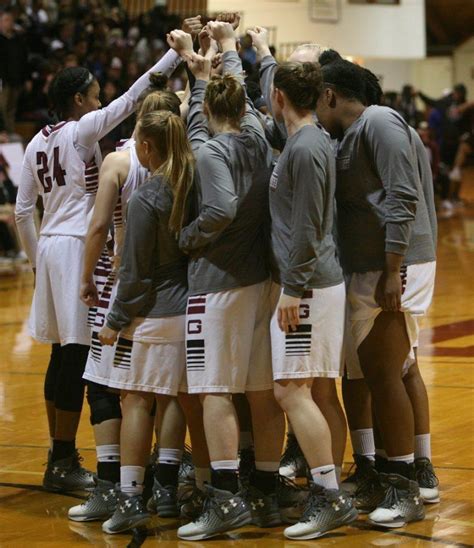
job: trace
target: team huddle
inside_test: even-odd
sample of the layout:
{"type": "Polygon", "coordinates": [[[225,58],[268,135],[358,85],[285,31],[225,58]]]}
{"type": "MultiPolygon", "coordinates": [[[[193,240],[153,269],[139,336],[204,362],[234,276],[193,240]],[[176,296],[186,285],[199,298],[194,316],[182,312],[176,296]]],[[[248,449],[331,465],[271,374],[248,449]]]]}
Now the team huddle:
{"type": "Polygon", "coordinates": [[[283,535],[292,540],[314,539],[367,513],[371,525],[392,528],[425,518],[424,503],[439,502],[438,481],[432,466],[428,398],[417,364],[418,320],[430,306],[434,287],[437,231],[430,164],[422,140],[393,109],[379,106],[382,90],[373,73],[342,58],[336,51],[313,44],[298,47],[286,62],[279,65],[271,54],[267,31],[259,26],[247,31],[259,56],[262,102],[249,99],[236,33],[240,16],[224,13],[203,27],[198,15],[168,35],[169,51],[123,95],[100,110],[99,85],[87,68],[62,69],[51,84],[50,98],[60,123],[42,129],[26,148],[15,216],[22,242],[36,277],[29,329],[36,340],[53,345],[44,387],[51,443],[43,485],[50,492],[90,490],[88,500],[67,512],[72,521],[103,521],[103,531],[112,534],[147,525],[152,515],[184,518],[177,537],[187,540],[203,540],[249,524],[269,528],[288,523],[283,535]],[[97,473],[83,469],[75,442],[86,387],[97,452],[97,473]],[[102,161],[98,141],[134,112],[137,120],[133,135],[102,161]],[[189,84],[182,98],[167,88],[167,78],[184,62],[189,84]],[[346,415],[354,453],[355,471],[340,482],[347,432],[346,415]],[[38,238],[33,220],[38,194],[45,208],[38,238]],[[342,378],[345,414],[336,391],[336,378],[342,378]],[[187,430],[192,443],[192,462],[183,447],[187,430]],[[151,457],[154,429],[157,442],[151,457]]]}

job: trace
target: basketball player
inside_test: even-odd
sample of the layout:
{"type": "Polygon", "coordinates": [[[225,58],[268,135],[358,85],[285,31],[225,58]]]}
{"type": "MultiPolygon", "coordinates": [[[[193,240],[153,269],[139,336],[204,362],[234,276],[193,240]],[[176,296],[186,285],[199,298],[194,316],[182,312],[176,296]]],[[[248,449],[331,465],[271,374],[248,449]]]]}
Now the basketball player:
{"type": "Polygon", "coordinates": [[[187,377],[189,393],[200,393],[203,403],[205,432],[211,461],[211,485],[206,489],[207,500],[199,517],[178,529],[179,539],[202,540],[253,522],[262,526],[277,525],[280,519],[276,497],[276,482],[285,420],[272,394],[269,334],[267,243],[266,235],[268,218],[267,199],[271,154],[259,121],[246,97],[242,83],[242,65],[236,51],[235,33],[230,23],[213,22],[208,25],[211,36],[218,41],[223,53],[224,76],[213,77],[209,82],[210,60],[190,53],[188,64],[196,79],[192,92],[188,122],[188,132],[197,160],[199,203],[199,217],[181,231],[180,244],[190,256],[190,293],[187,312],[187,377]],[[257,471],[250,477],[250,494],[247,500],[239,490],[238,471],[238,422],[231,394],[246,392],[252,414],[257,471]]]}
{"type": "Polygon", "coordinates": [[[378,506],[369,516],[369,521],[375,525],[396,527],[424,518],[424,510],[414,472],[414,426],[413,409],[402,378],[403,366],[417,339],[417,327],[414,315],[424,313],[432,297],[435,270],[433,238],[428,211],[417,172],[411,132],[405,122],[391,109],[375,106],[366,107],[365,76],[359,68],[345,60],[323,66],[324,90],[317,104],[317,117],[332,137],[340,140],[337,159],[337,191],[339,252],[345,271],[351,275],[348,291],[351,333],[362,371],[369,387],[378,424],[388,458],[386,472],[379,475],[384,496],[380,498],[378,506]]]}
{"type": "MultiPolygon", "coordinates": [[[[139,163],[135,150],[135,141],[133,137],[120,146],[118,150],[105,158],[100,171],[100,183],[93,214],[86,238],[81,290],[81,299],[89,306],[96,306],[92,332],[92,348],[89,354],[84,376],[88,381],[88,396],[92,411],[92,419],[96,441],[98,483],[86,502],[69,510],[69,518],[76,521],[86,521],[108,518],[115,508],[114,497],[102,497],[105,492],[112,490],[120,480],[120,421],[121,413],[119,393],[110,392],[105,388],[109,384],[116,388],[117,379],[112,374],[117,369],[119,376],[120,368],[114,368],[115,347],[101,347],[98,334],[115,298],[117,285],[117,274],[123,247],[128,201],[133,193],[149,176],[149,171],[139,163]],[[114,248],[113,267],[107,277],[99,299],[94,277],[94,272],[98,263],[112,222],[114,226],[114,248]]],[[[158,110],[168,110],[180,115],[180,101],[174,93],[166,90],[167,79],[165,75],[151,74],[149,87],[143,92],[139,100],[137,120],[144,114],[158,110]]]]}
{"type": "MultiPolygon", "coordinates": [[[[330,426],[334,460],[338,478],[340,479],[347,435],[346,420],[338,397],[334,378],[317,377],[313,379],[312,391],[314,400],[330,426]]],[[[248,31],[261,59],[260,80],[262,92],[271,113],[272,111],[272,89],[275,72],[278,66],[270,51],[268,41],[268,31],[261,27],[256,27],[248,31]]],[[[289,424],[289,429],[286,448],[281,461],[280,474],[291,477],[306,476],[307,468],[303,455],[289,424]]],[[[331,50],[317,44],[305,44],[295,49],[287,60],[291,62],[318,62],[321,55],[327,55],[331,50]]],[[[285,124],[276,120],[275,125],[285,141],[287,137],[285,124]]]]}
{"type": "MultiPolygon", "coordinates": [[[[342,487],[349,492],[355,493],[355,504],[360,510],[371,511],[376,503],[376,491],[371,480],[374,476],[373,471],[374,463],[377,470],[383,472],[386,453],[381,444],[376,447],[372,425],[372,415],[369,390],[363,378],[363,374],[356,355],[352,353],[348,357],[348,376],[343,379],[343,396],[350,429],[356,467],[355,473],[343,482],[342,487]]],[[[429,404],[426,388],[419,370],[415,352],[414,359],[408,359],[403,368],[403,381],[413,407],[415,430],[415,476],[420,488],[420,493],[425,503],[434,503],[439,502],[438,480],[431,463],[431,444],[429,410],[429,404]]],[[[414,143],[418,169],[424,197],[428,210],[434,249],[437,244],[437,226],[431,166],[423,143],[416,130],[409,128],[414,143]]]]}
{"type": "MultiPolygon", "coordinates": [[[[47,126],[36,135],[26,149],[16,207],[16,220],[21,240],[36,275],[36,284],[30,320],[31,333],[37,340],[54,345],[45,380],[45,397],[52,446],[43,483],[46,489],[55,491],[70,490],[93,486],[92,476],[81,467],[75,446],[75,439],[83,402],[84,384],[82,379],[90,342],[90,333],[87,323],[88,308],[79,299],[80,279],[85,238],[90,213],[94,203],[101,159],[98,141],[133,112],[140,93],[148,86],[149,74],[143,75],[127,92],[100,111],[99,84],[87,69],[75,67],[60,71],[51,84],[50,93],[54,109],[61,122],[53,126],[47,126]],[[38,195],[43,198],[44,212],[38,241],[33,218],[38,195]]],[[[180,58],[171,50],[153,67],[152,71],[172,71],[177,65],[180,58]]]]}
{"type": "MultiPolygon", "coordinates": [[[[153,177],[136,191],[130,201],[127,228],[116,299],[98,336],[102,344],[111,345],[118,339],[116,354],[123,370],[122,407],[120,492],[115,512],[103,525],[104,532],[114,534],[143,524],[151,517],[146,510],[142,498],[145,467],[150,453],[153,426],[150,415],[155,400],[163,415],[171,397],[176,397],[185,375],[185,350],[184,346],[185,314],[188,293],[187,280],[187,259],[179,249],[176,237],[189,214],[188,197],[193,183],[194,159],[187,138],[185,127],[179,115],[163,111],[144,114],[137,123],[136,136],[136,153],[140,163],[152,173],[153,177]]],[[[176,485],[179,465],[175,469],[176,485]]]]}

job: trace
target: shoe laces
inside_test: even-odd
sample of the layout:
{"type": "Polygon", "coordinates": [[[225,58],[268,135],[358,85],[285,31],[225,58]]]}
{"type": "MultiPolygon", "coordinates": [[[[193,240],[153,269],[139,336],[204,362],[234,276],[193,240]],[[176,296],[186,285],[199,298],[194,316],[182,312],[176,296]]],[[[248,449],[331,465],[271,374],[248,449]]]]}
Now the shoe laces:
{"type": "Polygon", "coordinates": [[[375,471],[372,473],[360,476],[361,481],[354,494],[355,498],[369,495],[375,492],[380,486],[380,482],[378,476],[375,471]]]}
{"type": "Polygon", "coordinates": [[[391,508],[399,504],[402,500],[404,491],[397,487],[391,483],[388,483],[383,501],[378,505],[383,508],[391,508]]]}
{"type": "Polygon", "coordinates": [[[419,484],[422,484],[433,488],[439,486],[439,481],[434,472],[432,465],[429,461],[423,461],[417,464],[416,473],[416,479],[419,484]]]}
{"type": "Polygon", "coordinates": [[[330,503],[326,491],[318,486],[314,487],[307,505],[303,513],[301,520],[302,522],[309,521],[311,517],[320,512],[330,503]]]}

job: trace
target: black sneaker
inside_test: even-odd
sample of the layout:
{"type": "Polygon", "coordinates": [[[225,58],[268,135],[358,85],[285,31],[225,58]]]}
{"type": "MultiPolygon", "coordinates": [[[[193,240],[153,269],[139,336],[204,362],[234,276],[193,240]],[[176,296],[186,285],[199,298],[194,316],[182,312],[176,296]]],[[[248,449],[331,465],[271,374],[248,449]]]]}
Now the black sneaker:
{"type": "Polygon", "coordinates": [[[380,481],[379,475],[375,469],[376,468],[366,468],[364,476],[359,483],[359,484],[353,496],[353,501],[354,505],[360,513],[371,513],[381,503],[385,495],[385,490],[380,481]]]}
{"type": "Polygon", "coordinates": [[[151,517],[144,507],[142,495],[130,496],[120,492],[117,495],[117,505],[114,513],[108,520],[103,523],[102,528],[103,532],[110,534],[114,534],[124,532],[137,527],[146,526],[151,517]]]}
{"type": "Polygon", "coordinates": [[[253,446],[240,450],[239,457],[239,477],[242,485],[247,486],[249,483],[249,478],[252,473],[255,469],[255,455],[253,446]]]}
{"type": "Polygon", "coordinates": [[[383,500],[374,511],[369,514],[368,520],[372,525],[390,528],[404,527],[407,523],[424,519],[425,515],[423,503],[417,483],[403,476],[396,474],[380,474],[380,480],[382,485],[385,490],[385,496],[383,500]]]}
{"type": "Polygon", "coordinates": [[[48,456],[48,461],[46,470],[43,479],[43,488],[48,491],[53,492],[65,492],[79,490],[91,490],[95,488],[95,481],[93,473],[83,468],[80,463],[83,459],[76,450],[74,454],[67,458],[52,462],[50,454],[48,456]]]}
{"type": "Polygon", "coordinates": [[[261,527],[276,527],[282,523],[276,492],[269,495],[266,495],[256,488],[250,485],[245,495],[251,510],[252,520],[252,524],[261,527]]]}
{"type": "Polygon", "coordinates": [[[364,482],[368,474],[374,469],[375,465],[374,461],[362,455],[354,454],[353,456],[354,460],[354,464],[349,473],[349,475],[341,484],[341,488],[348,494],[352,496],[360,485],[364,482]],[[355,466],[355,471],[351,474],[350,472],[355,466]]]}
{"type": "Polygon", "coordinates": [[[219,490],[208,485],[206,488],[206,496],[202,513],[197,519],[179,528],[177,534],[179,539],[188,540],[202,540],[228,532],[244,526],[250,524],[252,520],[251,512],[248,504],[245,500],[241,493],[233,494],[227,491],[219,490]]]}
{"type": "Polygon", "coordinates": [[[277,499],[281,517],[284,523],[296,523],[300,518],[306,505],[309,495],[309,488],[297,485],[294,481],[284,476],[279,476],[277,486],[277,499]]]}
{"type": "Polygon", "coordinates": [[[160,517],[165,517],[170,518],[179,516],[177,487],[173,486],[162,486],[155,477],[153,488],[153,496],[148,501],[147,506],[147,510],[152,513],[156,514],[160,517]]]}
{"type": "Polygon", "coordinates": [[[420,494],[425,504],[432,504],[440,502],[439,489],[439,481],[435,473],[432,463],[428,458],[421,457],[416,459],[415,460],[415,476],[420,490],[420,494]]]}
{"type": "Polygon", "coordinates": [[[285,537],[294,540],[306,540],[318,538],[330,531],[350,523],[357,519],[358,513],[353,506],[351,498],[343,491],[339,489],[335,490],[324,489],[323,487],[313,484],[311,488],[311,493],[304,512],[298,523],[284,530],[285,537]]]}
{"type": "Polygon", "coordinates": [[[287,434],[287,442],[286,447],[281,459],[279,473],[283,476],[291,478],[302,477],[306,477],[308,471],[308,467],[304,456],[296,438],[293,434],[287,434]]]}

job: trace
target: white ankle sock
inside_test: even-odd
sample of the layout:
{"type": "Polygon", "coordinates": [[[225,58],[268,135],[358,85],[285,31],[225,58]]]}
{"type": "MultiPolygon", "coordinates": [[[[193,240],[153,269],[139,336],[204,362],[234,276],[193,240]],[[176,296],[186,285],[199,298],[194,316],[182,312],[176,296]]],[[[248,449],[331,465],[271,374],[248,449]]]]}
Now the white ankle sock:
{"type": "Polygon", "coordinates": [[[253,437],[251,432],[240,432],[239,447],[240,450],[245,449],[252,447],[253,447],[253,437]]]}
{"type": "Polygon", "coordinates": [[[224,460],[220,461],[211,461],[211,468],[214,470],[238,470],[238,460],[224,460]]]}
{"type": "Polygon", "coordinates": [[[367,428],[365,429],[351,430],[350,433],[351,440],[354,454],[365,456],[371,460],[375,460],[375,446],[373,430],[372,428],[367,428]]]}
{"type": "Polygon", "coordinates": [[[195,467],[194,471],[195,473],[195,479],[196,487],[202,491],[204,490],[204,485],[206,484],[210,484],[211,482],[211,472],[209,468],[203,468],[195,467]]]}
{"type": "Polygon", "coordinates": [[[96,446],[97,460],[99,462],[120,462],[120,444],[111,444],[109,445],[104,445],[96,446]]]}
{"type": "Polygon", "coordinates": [[[278,462],[260,461],[256,461],[255,464],[255,469],[264,472],[277,472],[279,469],[280,463],[278,462]]]}
{"type": "Polygon", "coordinates": [[[311,473],[314,483],[323,487],[326,489],[338,489],[335,466],[333,465],[326,465],[311,469],[311,473]]]}
{"type": "Polygon", "coordinates": [[[428,434],[415,435],[415,458],[419,458],[422,457],[427,458],[431,460],[431,436],[428,432],[428,434]]]}
{"type": "Polygon", "coordinates": [[[138,466],[121,466],[120,471],[120,488],[122,492],[130,496],[138,495],[143,493],[143,487],[145,472],[145,468],[138,466]]]}
{"type": "Polygon", "coordinates": [[[391,457],[387,457],[388,461],[393,462],[405,462],[411,465],[414,461],[414,453],[411,454],[391,457]]]}
{"type": "Polygon", "coordinates": [[[159,448],[158,462],[164,464],[180,464],[182,459],[183,451],[179,449],[163,448],[159,448]]]}

